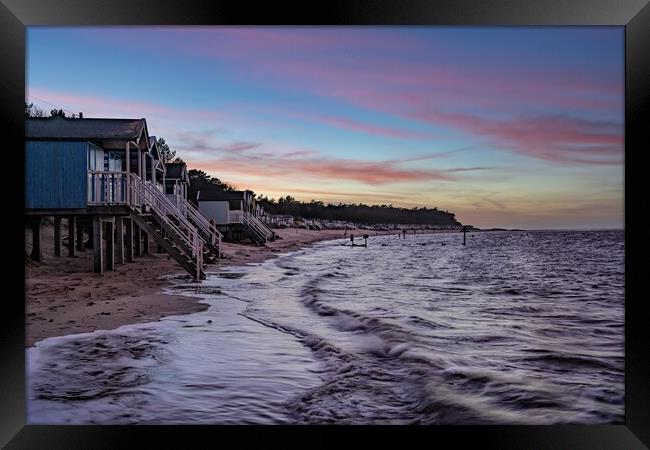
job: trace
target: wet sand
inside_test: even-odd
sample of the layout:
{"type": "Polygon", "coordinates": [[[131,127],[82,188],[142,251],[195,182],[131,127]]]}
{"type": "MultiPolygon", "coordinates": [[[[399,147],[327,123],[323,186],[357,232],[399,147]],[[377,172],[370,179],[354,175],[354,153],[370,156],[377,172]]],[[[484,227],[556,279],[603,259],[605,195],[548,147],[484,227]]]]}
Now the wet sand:
{"type": "MultiPolygon", "coordinates": [[[[67,247],[63,246],[61,258],[53,255],[53,227],[47,224],[43,229],[42,243],[43,251],[43,264],[39,265],[26,258],[25,268],[26,316],[26,346],[30,347],[36,342],[48,337],[99,330],[110,330],[126,324],[154,321],[166,316],[192,313],[207,309],[208,305],[199,302],[197,298],[163,293],[164,288],[172,285],[174,278],[187,278],[186,274],[169,255],[155,253],[156,247],[155,242],[150,245],[152,253],[135,258],[135,262],[122,265],[116,263],[115,270],[101,275],[92,273],[92,250],[78,251],[76,257],[67,257],[67,247]]],[[[208,266],[207,273],[215,272],[226,266],[261,262],[278,254],[296,250],[318,241],[344,237],[344,230],[330,230],[316,231],[301,229],[276,229],[281,238],[262,247],[244,243],[239,244],[223,243],[224,258],[217,264],[208,266]]],[[[31,253],[31,233],[26,229],[26,250],[31,253]]],[[[357,230],[354,235],[368,234],[373,235],[387,233],[357,230]]],[[[66,237],[67,231],[63,224],[62,234],[66,237]]]]}

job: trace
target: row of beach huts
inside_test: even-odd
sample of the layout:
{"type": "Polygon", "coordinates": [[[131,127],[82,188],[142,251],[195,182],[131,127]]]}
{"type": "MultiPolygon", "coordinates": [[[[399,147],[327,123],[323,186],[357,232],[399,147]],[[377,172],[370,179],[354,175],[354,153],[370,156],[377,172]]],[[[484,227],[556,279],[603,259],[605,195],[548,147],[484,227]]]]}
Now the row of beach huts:
{"type": "Polygon", "coordinates": [[[216,262],[221,256],[221,244],[224,235],[233,240],[249,238],[259,246],[275,238],[276,234],[272,229],[273,219],[255,201],[252,191],[223,191],[217,187],[197,192],[198,208],[187,199],[190,181],[186,164],[182,162],[165,163],[154,136],[149,135],[146,119],[74,118],[56,116],[48,118],[26,118],[25,139],[25,210],[26,224],[32,230],[32,259],[42,262],[42,230],[46,218],[52,218],[54,226],[54,255],[61,256],[65,240],[69,257],[86,248],[93,249],[93,270],[98,273],[114,270],[116,264],[124,264],[149,251],[151,240],[158,245],[158,250],[168,253],[195,279],[204,279],[207,264],[216,262]],[[67,225],[67,236],[64,241],[62,224],[67,225]]]}

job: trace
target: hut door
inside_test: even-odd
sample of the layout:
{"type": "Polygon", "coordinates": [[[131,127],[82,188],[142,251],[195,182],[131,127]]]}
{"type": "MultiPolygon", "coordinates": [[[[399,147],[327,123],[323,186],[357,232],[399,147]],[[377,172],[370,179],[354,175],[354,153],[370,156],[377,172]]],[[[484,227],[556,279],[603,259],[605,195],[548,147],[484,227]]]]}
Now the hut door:
{"type": "MultiPolygon", "coordinates": [[[[108,175],[107,186],[109,191],[108,196],[111,202],[122,201],[123,199],[123,193],[125,190],[125,186],[126,178],[121,174],[113,173],[108,175]]],[[[107,158],[107,165],[106,169],[110,172],[122,172],[122,161],[119,155],[113,152],[109,152],[107,158]]]]}

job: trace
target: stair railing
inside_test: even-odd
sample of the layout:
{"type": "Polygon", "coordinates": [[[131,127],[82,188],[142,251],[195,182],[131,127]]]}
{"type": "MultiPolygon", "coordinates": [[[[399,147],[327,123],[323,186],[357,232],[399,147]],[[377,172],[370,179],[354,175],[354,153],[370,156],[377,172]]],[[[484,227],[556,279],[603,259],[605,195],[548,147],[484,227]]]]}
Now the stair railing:
{"type": "Polygon", "coordinates": [[[266,239],[270,239],[273,235],[273,233],[268,227],[252,214],[246,212],[245,215],[246,216],[248,221],[253,224],[253,226],[259,230],[266,238],[266,239]]]}
{"type": "Polygon", "coordinates": [[[152,185],[144,182],[138,177],[134,176],[129,176],[130,182],[132,200],[131,205],[141,204],[149,206],[178,236],[191,249],[192,255],[196,262],[197,270],[197,277],[202,269],[203,259],[203,243],[196,228],[180,212],[178,208],[162,193],[152,185]],[[169,216],[174,217],[178,222],[179,226],[169,219],[169,216]]]}
{"type": "Polygon", "coordinates": [[[252,215],[246,211],[243,211],[243,223],[251,228],[262,237],[266,240],[270,239],[272,237],[272,233],[269,233],[269,230],[264,227],[259,220],[252,215]]]}
{"type": "Polygon", "coordinates": [[[168,194],[165,196],[169,199],[171,203],[175,205],[178,210],[184,215],[188,215],[186,210],[187,206],[187,202],[184,198],[179,195],[175,194],[168,194]]]}
{"type": "Polygon", "coordinates": [[[183,206],[183,209],[186,213],[189,219],[201,229],[209,237],[211,245],[220,247],[223,236],[214,225],[210,223],[206,217],[191,203],[184,198],[180,197],[180,201],[183,206]]]}

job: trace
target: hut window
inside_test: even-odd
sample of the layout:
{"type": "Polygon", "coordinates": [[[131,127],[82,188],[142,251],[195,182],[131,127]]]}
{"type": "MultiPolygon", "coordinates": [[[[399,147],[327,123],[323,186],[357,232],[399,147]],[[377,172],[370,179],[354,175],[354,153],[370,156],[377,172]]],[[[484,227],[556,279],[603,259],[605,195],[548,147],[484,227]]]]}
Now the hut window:
{"type": "Polygon", "coordinates": [[[93,146],[89,146],[88,151],[88,169],[94,171],[100,171],[104,169],[104,152],[100,149],[93,146]]]}
{"type": "Polygon", "coordinates": [[[122,161],[119,155],[114,152],[109,152],[108,155],[108,170],[111,171],[121,171],[122,169],[122,161]]]}

